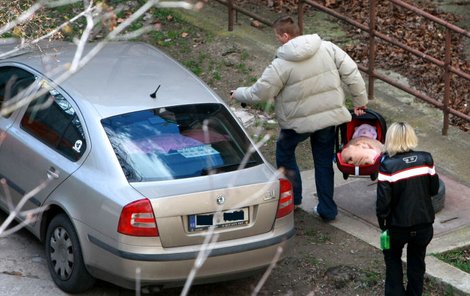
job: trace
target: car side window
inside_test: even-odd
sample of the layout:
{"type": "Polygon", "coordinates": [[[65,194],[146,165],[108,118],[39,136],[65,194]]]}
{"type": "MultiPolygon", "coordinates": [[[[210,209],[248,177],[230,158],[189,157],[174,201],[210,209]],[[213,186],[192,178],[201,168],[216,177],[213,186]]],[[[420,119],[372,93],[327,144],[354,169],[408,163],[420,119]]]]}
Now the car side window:
{"type": "Polygon", "coordinates": [[[45,93],[32,101],[29,105],[21,121],[21,127],[40,140],[53,148],[66,157],[73,161],[78,161],[86,149],[86,142],[83,127],[77,115],[75,110],[72,106],[59,92],[54,89],[45,90],[43,87],[40,91],[45,93]]]}
{"type": "Polygon", "coordinates": [[[0,116],[7,118],[13,113],[15,104],[10,100],[13,98],[17,99],[14,101],[21,100],[21,97],[15,98],[21,91],[25,89],[32,84],[35,80],[35,76],[32,74],[20,68],[15,67],[11,66],[0,67],[0,107],[1,109],[0,116]]]}

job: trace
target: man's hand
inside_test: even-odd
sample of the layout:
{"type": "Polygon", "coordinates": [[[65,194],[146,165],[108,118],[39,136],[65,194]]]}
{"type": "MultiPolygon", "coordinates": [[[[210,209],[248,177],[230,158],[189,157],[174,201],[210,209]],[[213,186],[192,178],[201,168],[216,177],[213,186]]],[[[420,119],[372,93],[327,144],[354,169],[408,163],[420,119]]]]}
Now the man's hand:
{"type": "Polygon", "coordinates": [[[366,106],[361,106],[359,107],[354,107],[354,113],[356,116],[360,116],[365,114],[366,112],[365,113],[366,106]]]}

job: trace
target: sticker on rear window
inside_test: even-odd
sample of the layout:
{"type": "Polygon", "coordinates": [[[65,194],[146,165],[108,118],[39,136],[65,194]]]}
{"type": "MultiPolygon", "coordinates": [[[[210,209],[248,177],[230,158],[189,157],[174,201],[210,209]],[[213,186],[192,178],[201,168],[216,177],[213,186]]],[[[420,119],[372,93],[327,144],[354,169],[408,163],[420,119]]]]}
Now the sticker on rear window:
{"type": "Polygon", "coordinates": [[[220,153],[209,145],[202,145],[200,146],[190,147],[184,148],[177,150],[180,154],[186,158],[191,158],[204,156],[215,155],[220,153]]]}

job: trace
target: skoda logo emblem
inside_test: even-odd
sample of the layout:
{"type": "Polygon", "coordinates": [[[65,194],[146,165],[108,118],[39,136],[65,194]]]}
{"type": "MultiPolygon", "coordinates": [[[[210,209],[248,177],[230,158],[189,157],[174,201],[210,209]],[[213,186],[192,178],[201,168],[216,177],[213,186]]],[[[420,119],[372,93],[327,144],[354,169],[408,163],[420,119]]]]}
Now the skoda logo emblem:
{"type": "Polygon", "coordinates": [[[217,195],[217,200],[216,200],[218,205],[220,205],[224,204],[225,200],[225,197],[221,195],[219,195],[218,197],[217,195]]]}

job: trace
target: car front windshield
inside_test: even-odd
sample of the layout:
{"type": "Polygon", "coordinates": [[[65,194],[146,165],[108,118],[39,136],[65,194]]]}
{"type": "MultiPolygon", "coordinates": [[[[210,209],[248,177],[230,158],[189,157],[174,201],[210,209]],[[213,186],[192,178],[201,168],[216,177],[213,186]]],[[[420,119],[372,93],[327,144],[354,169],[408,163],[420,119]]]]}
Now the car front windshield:
{"type": "Polygon", "coordinates": [[[245,134],[225,107],[220,104],[196,104],[152,109],[113,116],[102,120],[102,124],[107,134],[125,175],[129,182],[153,181],[186,178],[237,170],[242,167],[254,166],[262,163],[262,159],[254,149],[245,134]]]}

